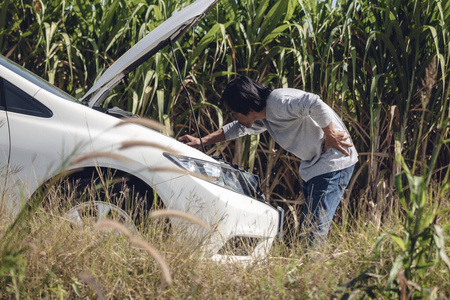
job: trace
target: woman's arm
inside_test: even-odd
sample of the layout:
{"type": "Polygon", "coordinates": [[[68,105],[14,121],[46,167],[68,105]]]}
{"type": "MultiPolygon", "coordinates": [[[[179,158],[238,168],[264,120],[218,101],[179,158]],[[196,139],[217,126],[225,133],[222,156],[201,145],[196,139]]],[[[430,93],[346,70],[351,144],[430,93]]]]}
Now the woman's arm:
{"type": "MultiPolygon", "coordinates": [[[[206,136],[202,137],[203,144],[206,145],[216,144],[216,143],[225,141],[225,135],[223,129],[220,129],[206,136]]],[[[201,149],[201,143],[200,138],[197,138],[190,135],[185,135],[177,139],[181,142],[197,149],[201,149]]]]}

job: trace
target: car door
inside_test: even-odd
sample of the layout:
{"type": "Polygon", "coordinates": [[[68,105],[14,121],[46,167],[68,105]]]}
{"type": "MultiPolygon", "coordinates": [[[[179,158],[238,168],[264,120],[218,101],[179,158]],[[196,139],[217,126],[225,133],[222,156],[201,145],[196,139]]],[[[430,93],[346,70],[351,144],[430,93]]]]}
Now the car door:
{"type": "Polygon", "coordinates": [[[3,78],[3,93],[8,121],[8,126],[10,149],[8,164],[8,174],[5,189],[12,192],[11,200],[13,208],[18,208],[16,200],[25,201],[34,190],[38,182],[37,181],[41,174],[46,172],[47,168],[45,158],[40,155],[43,150],[47,145],[46,139],[41,137],[51,138],[54,134],[46,126],[46,121],[52,116],[52,112],[44,105],[33,97],[39,92],[38,88],[30,88],[30,84],[26,81],[9,81],[3,78]]]}
{"type": "Polygon", "coordinates": [[[10,147],[10,143],[8,123],[5,107],[3,85],[3,81],[0,77],[0,206],[3,204],[6,181],[7,175],[7,168],[9,156],[10,147]]]}

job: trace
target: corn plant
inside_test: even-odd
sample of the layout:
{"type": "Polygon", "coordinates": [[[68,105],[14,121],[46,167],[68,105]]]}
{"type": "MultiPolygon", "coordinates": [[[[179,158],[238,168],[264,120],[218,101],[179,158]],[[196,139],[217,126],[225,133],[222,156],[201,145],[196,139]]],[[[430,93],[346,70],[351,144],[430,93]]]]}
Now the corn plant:
{"type": "MultiPolygon", "coordinates": [[[[449,228],[449,224],[439,224],[439,220],[443,219],[450,212],[449,208],[442,209],[442,203],[448,196],[449,185],[448,180],[438,187],[436,193],[434,185],[430,187],[429,178],[426,174],[422,176],[414,176],[406,164],[404,158],[399,155],[399,162],[404,170],[403,174],[398,174],[396,178],[396,186],[401,206],[406,214],[400,230],[384,233],[377,240],[375,256],[380,258],[380,265],[366,270],[351,280],[343,284],[345,291],[341,297],[345,298],[352,294],[365,294],[371,297],[381,296],[391,298],[409,299],[420,298],[437,298],[438,288],[430,280],[430,272],[437,268],[450,269],[450,260],[446,251],[446,241],[450,237],[446,234],[449,228]],[[391,246],[386,246],[388,237],[392,242],[391,246]],[[377,279],[375,284],[367,284],[372,279],[377,279]],[[390,259],[388,263],[382,263],[386,257],[390,259]],[[407,180],[404,184],[402,175],[406,176],[407,180]]],[[[449,172],[445,175],[448,179],[449,172]]]]}
{"type": "MultiPolygon", "coordinates": [[[[420,298],[437,298],[437,288],[431,288],[431,283],[428,279],[431,271],[435,268],[443,266],[448,271],[450,267],[450,260],[447,254],[446,241],[449,237],[445,234],[449,228],[448,224],[441,224],[440,220],[445,220],[450,210],[443,202],[448,199],[450,169],[447,168],[440,183],[432,184],[432,175],[438,158],[442,148],[446,146],[450,141],[446,136],[450,119],[441,114],[436,121],[438,134],[435,138],[433,151],[428,164],[423,166],[424,174],[417,177],[397,148],[397,160],[403,171],[395,176],[395,185],[402,211],[400,215],[402,220],[401,228],[382,233],[377,241],[375,254],[383,260],[386,255],[393,262],[385,264],[380,263],[381,267],[375,272],[368,269],[349,282],[351,292],[362,292],[373,298],[378,293],[386,297],[397,297],[401,299],[420,298]],[[372,278],[383,278],[374,285],[365,283],[372,278]],[[392,242],[391,247],[383,247],[389,237],[392,242]]],[[[429,75],[423,81],[424,89],[422,94],[424,106],[431,94],[431,87],[427,88],[427,83],[432,82],[435,67],[433,63],[428,66],[426,74],[429,75]]],[[[448,89],[445,95],[443,106],[448,105],[448,89]]],[[[417,164],[416,159],[412,162],[413,168],[417,164]]],[[[344,297],[348,296],[350,292],[345,292],[344,297]]],[[[421,116],[422,123],[426,116],[421,116]]]]}

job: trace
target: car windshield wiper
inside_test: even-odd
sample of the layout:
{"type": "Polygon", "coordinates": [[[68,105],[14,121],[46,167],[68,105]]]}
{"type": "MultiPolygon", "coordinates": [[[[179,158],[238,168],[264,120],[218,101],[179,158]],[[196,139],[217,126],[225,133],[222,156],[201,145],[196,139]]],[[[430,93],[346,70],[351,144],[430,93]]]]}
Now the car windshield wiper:
{"type": "Polygon", "coordinates": [[[177,59],[174,52],[172,39],[169,39],[169,43],[175,63],[180,82],[188,96],[190,107],[193,117],[196,128],[201,144],[204,153],[206,154],[206,150],[202,140],[202,137],[199,128],[192,102],[189,92],[184,84],[178,64],[177,59]]]}

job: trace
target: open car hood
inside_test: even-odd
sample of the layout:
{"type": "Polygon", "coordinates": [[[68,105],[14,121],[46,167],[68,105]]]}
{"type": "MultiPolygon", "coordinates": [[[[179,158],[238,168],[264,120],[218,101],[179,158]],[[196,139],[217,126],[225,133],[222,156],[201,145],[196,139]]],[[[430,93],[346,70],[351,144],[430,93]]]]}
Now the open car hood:
{"type": "Polygon", "coordinates": [[[198,0],[176,13],[149,33],[110,66],[80,101],[87,102],[89,107],[99,105],[109,94],[110,90],[116,86],[124,76],[131,72],[165,46],[181,37],[186,31],[194,27],[205,15],[210,10],[214,7],[218,0],[198,0]]]}

